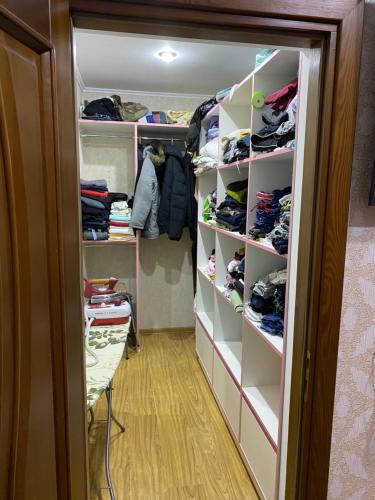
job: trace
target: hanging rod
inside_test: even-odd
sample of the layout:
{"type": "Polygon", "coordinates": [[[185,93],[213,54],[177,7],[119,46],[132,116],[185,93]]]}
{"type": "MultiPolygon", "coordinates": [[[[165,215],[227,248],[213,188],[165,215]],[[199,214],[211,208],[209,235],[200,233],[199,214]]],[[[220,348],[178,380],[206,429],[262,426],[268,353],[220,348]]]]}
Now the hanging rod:
{"type": "MultiPolygon", "coordinates": [[[[135,137],[136,136],[115,135],[93,134],[81,134],[81,138],[96,137],[108,138],[127,139],[134,139],[135,137]]],[[[186,139],[170,137],[153,137],[137,136],[138,139],[145,140],[150,140],[171,141],[177,141],[186,142],[186,139]]]]}
{"type": "Polygon", "coordinates": [[[183,138],[165,137],[164,138],[158,137],[152,137],[138,136],[139,139],[144,140],[158,140],[162,141],[164,140],[179,141],[186,142],[186,138],[181,139],[183,138]]]}
{"type": "Polygon", "coordinates": [[[93,137],[112,138],[119,138],[117,139],[126,138],[130,139],[135,138],[132,136],[116,135],[94,134],[80,134],[80,137],[85,138],[89,137],[93,137]]]}

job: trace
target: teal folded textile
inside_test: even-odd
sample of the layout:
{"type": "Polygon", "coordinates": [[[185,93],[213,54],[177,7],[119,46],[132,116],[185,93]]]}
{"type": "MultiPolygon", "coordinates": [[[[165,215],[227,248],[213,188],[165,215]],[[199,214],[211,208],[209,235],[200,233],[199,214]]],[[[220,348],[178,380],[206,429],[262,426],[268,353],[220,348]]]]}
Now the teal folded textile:
{"type": "Polygon", "coordinates": [[[114,221],[131,221],[131,217],[129,216],[123,216],[115,215],[117,216],[111,215],[110,214],[109,220],[114,221]]]}
{"type": "Polygon", "coordinates": [[[267,59],[268,59],[275,49],[259,49],[259,52],[256,56],[255,68],[259,66],[261,64],[267,59]]]}
{"type": "Polygon", "coordinates": [[[240,313],[244,312],[243,311],[243,302],[241,297],[236,290],[232,290],[230,296],[232,304],[235,310],[235,312],[240,313]]]}

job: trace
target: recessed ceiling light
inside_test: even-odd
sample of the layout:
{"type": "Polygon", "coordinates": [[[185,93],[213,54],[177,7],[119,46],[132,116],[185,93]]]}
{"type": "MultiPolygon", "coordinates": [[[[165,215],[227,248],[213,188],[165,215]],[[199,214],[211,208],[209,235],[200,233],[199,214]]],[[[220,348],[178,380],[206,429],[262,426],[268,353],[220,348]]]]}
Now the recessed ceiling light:
{"type": "Polygon", "coordinates": [[[177,56],[177,53],[172,50],[168,49],[164,49],[164,50],[158,52],[157,55],[161,60],[167,63],[169,63],[173,61],[177,56]]]}

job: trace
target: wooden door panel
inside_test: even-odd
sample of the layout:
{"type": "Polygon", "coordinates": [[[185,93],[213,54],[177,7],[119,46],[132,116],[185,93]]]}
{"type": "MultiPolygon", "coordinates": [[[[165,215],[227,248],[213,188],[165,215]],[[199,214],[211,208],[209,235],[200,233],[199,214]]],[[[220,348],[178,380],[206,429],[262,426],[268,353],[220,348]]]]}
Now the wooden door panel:
{"type": "MultiPolygon", "coordinates": [[[[12,478],[7,498],[50,500],[57,498],[56,474],[52,350],[52,326],[49,279],[48,236],[46,190],[55,188],[46,184],[46,169],[55,167],[46,161],[46,148],[52,146],[45,143],[44,131],[46,114],[44,108],[41,56],[37,54],[0,30],[0,121],[3,158],[2,174],[7,192],[8,219],[5,234],[9,234],[13,263],[9,270],[13,286],[12,307],[6,309],[0,296],[1,316],[13,324],[12,329],[4,328],[6,340],[14,349],[13,365],[3,377],[2,383],[12,387],[13,397],[12,441],[13,447],[10,463],[12,478]],[[12,373],[13,379],[3,380],[12,373]]],[[[1,246],[2,260],[6,262],[6,250],[1,246]]]]}

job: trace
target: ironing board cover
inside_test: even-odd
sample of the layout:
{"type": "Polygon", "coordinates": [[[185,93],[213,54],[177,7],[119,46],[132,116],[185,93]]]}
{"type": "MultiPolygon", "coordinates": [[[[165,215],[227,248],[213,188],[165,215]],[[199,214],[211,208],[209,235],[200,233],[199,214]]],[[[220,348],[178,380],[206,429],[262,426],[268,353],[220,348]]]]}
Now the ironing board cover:
{"type": "MultiPolygon", "coordinates": [[[[94,405],[113,377],[122,357],[131,321],[129,316],[129,321],[127,324],[111,326],[98,326],[90,328],[89,337],[89,346],[96,351],[99,358],[99,363],[91,367],[86,366],[87,409],[94,405]]],[[[85,350],[86,354],[86,364],[93,361],[92,356],[85,350]]]]}

